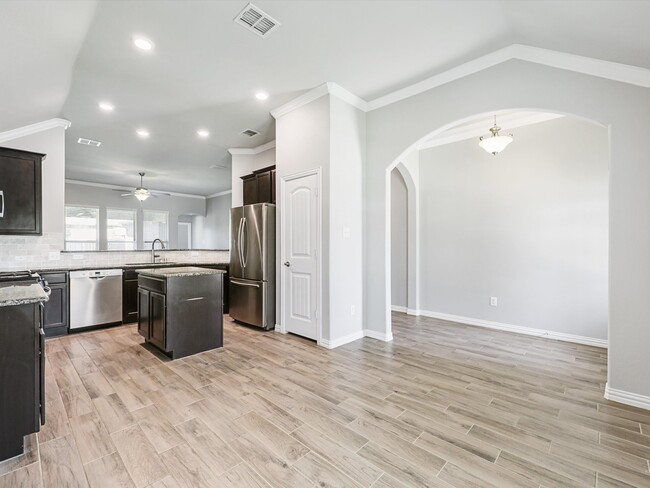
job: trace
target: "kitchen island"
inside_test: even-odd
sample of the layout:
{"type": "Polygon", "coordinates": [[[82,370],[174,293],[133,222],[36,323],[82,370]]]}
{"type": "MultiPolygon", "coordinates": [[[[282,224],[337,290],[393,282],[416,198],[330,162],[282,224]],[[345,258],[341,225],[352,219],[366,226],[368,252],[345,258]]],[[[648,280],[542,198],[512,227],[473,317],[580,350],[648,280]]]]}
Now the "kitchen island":
{"type": "Polygon", "coordinates": [[[39,431],[41,426],[45,421],[45,361],[44,336],[42,330],[42,304],[48,300],[48,296],[44,288],[36,282],[25,281],[7,283],[0,283],[0,461],[23,454],[24,440],[26,435],[39,431]]]}
{"type": "Polygon", "coordinates": [[[176,359],[223,346],[223,277],[226,272],[222,270],[196,267],[173,267],[169,268],[138,269],[138,332],[150,343],[172,358],[176,359]]]}

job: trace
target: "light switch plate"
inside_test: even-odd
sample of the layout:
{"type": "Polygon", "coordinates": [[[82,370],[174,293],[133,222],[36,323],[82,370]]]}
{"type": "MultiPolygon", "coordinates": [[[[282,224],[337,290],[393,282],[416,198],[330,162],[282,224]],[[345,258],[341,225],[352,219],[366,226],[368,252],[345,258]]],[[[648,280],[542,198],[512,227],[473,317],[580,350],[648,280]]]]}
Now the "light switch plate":
{"type": "Polygon", "coordinates": [[[490,297],[490,306],[495,307],[499,306],[498,305],[498,297],[490,297]]]}

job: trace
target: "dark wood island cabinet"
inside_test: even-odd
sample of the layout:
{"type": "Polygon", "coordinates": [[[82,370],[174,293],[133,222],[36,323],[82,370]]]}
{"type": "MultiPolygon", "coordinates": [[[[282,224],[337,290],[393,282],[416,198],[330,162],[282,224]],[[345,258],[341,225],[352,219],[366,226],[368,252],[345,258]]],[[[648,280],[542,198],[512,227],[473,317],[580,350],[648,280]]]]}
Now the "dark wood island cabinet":
{"type": "Polygon", "coordinates": [[[138,269],[138,332],[148,342],[175,359],[223,346],[223,270],[193,267],[166,268],[138,269]]]}
{"type": "Polygon", "coordinates": [[[0,284],[0,461],[23,454],[24,436],[39,431],[41,425],[45,423],[45,356],[43,324],[43,303],[49,298],[39,284],[33,283],[11,284],[0,284]]]}

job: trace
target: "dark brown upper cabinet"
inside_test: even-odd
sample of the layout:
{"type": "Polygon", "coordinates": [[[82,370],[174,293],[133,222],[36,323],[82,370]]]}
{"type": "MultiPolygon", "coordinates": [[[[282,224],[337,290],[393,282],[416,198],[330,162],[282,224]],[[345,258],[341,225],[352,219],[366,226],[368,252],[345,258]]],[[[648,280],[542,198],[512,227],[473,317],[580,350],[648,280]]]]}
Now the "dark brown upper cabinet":
{"type": "Polygon", "coordinates": [[[275,188],[275,166],[271,166],[254,171],[253,173],[241,177],[243,186],[243,204],[246,205],[260,203],[276,203],[275,196],[276,193],[275,188]]]}
{"type": "Polygon", "coordinates": [[[36,153],[6,148],[0,148],[0,235],[42,235],[42,191],[41,174],[42,162],[46,155],[36,153]]]}

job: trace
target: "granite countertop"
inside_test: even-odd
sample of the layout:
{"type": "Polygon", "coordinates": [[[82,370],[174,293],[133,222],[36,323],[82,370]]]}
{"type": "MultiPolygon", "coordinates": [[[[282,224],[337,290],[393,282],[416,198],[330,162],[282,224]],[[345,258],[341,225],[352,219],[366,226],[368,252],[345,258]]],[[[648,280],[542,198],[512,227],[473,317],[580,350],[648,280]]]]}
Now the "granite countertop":
{"type": "Polygon", "coordinates": [[[140,269],[138,271],[139,274],[156,277],[168,278],[173,277],[200,276],[198,275],[226,274],[224,270],[213,269],[190,266],[185,267],[159,268],[140,269]]]}
{"type": "Polygon", "coordinates": [[[184,263],[179,262],[147,263],[132,263],[113,265],[108,265],[90,266],[86,265],[80,266],[57,267],[37,268],[36,271],[40,273],[65,272],[70,271],[98,270],[109,269],[125,269],[134,270],[170,267],[176,267],[191,266],[195,267],[208,266],[228,266],[230,261],[218,261],[216,262],[184,263]]]}
{"type": "Polygon", "coordinates": [[[7,306],[21,305],[41,302],[49,300],[48,296],[40,285],[36,283],[20,283],[18,284],[4,284],[0,285],[0,307],[7,306]]]}

